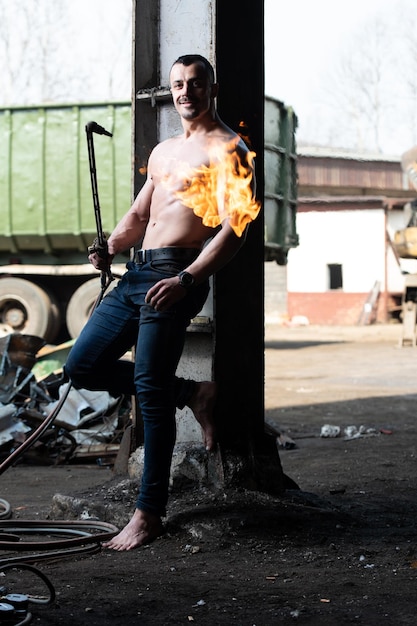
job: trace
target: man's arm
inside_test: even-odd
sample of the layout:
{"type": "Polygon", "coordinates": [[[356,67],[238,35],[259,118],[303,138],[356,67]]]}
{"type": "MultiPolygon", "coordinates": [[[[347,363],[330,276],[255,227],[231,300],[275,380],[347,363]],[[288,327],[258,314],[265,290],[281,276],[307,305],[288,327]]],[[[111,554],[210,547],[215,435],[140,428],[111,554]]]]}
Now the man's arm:
{"type": "Polygon", "coordinates": [[[108,270],[112,262],[115,255],[129,249],[140,241],[143,237],[149,218],[149,214],[152,195],[154,188],[152,180],[148,175],[147,180],[136,197],[131,207],[114,229],[108,240],[108,256],[104,258],[95,252],[89,255],[89,260],[96,269],[104,271],[108,270]]]}
{"type": "Polygon", "coordinates": [[[194,277],[196,284],[202,282],[222,268],[232,259],[242,246],[246,237],[246,232],[239,238],[230,225],[228,220],[224,220],[221,228],[218,232],[203,249],[197,259],[184,270],[188,272],[194,277]]]}
{"type": "Polygon", "coordinates": [[[115,255],[128,249],[139,242],[144,234],[149,218],[149,214],[152,195],[154,189],[152,180],[149,176],[129,210],[116,226],[108,240],[109,254],[115,255]]]}

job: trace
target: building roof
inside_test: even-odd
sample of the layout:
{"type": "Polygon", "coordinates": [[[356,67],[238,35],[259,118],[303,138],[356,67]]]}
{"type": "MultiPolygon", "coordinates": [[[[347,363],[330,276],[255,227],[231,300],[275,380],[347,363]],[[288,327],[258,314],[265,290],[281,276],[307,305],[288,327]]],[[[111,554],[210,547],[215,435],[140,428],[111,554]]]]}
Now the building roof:
{"type": "Polygon", "coordinates": [[[318,211],[322,211],[365,210],[373,209],[386,210],[403,210],[404,206],[411,200],[407,197],[396,197],[359,195],[345,196],[321,195],[323,196],[302,196],[298,198],[297,212],[318,211]]]}
{"type": "Polygon", "coordinates": [[[346,149],[321,146],[297,146],[297,154],[302,157],[319,157],[333,159],[341,159],[363,161],[388,162],[401,163],[401,156],[397,155],[388,155],[377,153],[370,153],[351,151],[346,149]]]}

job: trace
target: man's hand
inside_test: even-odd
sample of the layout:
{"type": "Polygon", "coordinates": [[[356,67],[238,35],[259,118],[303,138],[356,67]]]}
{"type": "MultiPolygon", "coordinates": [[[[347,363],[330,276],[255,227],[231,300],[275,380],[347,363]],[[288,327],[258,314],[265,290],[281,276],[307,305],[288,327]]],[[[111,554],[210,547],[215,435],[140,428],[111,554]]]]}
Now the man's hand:
{"type": "Polygon", "coordinates": [[[109,254],[108,249],[108,244],[105,238],[103,245],[99,245],[97,237],[91,246],[88,247],[88,258],[90,263],[98,270],[108,272],[110,269],[112,261],[113,261],[114,255],[109,254]]]}
{"type": "Polygon", "coordinates": [[[186,295],[186,289],[180,285],[178,276],[160,280],[154,286],[150,288],[145,298],[145,302],[151,305],[156,311],[164,311],[168,309],[186,295]]]}
{"type": "Polygon", "coordinates": [[[90,263],[98,270],[108,272],[110,269],[114,256],[109,254],[105,257],[100,256],[97,252],[94,252],[89,254],[88,258],[90,263]]]}

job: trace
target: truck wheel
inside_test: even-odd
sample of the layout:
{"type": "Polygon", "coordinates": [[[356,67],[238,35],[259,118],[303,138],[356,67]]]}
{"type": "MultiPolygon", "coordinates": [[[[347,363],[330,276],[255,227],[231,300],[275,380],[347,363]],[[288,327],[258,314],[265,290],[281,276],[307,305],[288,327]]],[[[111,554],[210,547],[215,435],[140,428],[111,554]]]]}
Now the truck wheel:
{"type": "Polygon", "coordinates": [[[5,325],[13,332],[41,337],[48,343],[52,343],[58,333],[60,326],[60,317],[58,307],[52,296],[35,284],[25,279],[10,277],[0,278],[0,324],[5,325]]]}
{"type": "MultiPolygon", "coordinates": [[[[78,337],[82,329],[90,316],[101,289],[101,278],[95,278],[86,281],[74,292],[69,301],[66,312],[66,319],[67,329],[70,337],[74,339],[78,337]]],[[[114,280],[109,286],[106,292],[107,293],[116,285],[114,280]]]]}

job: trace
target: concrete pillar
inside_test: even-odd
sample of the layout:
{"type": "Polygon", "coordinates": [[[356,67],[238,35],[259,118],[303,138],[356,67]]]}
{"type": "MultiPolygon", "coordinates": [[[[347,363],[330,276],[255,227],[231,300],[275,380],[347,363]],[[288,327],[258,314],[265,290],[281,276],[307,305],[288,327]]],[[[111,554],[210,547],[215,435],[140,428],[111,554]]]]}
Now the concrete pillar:
{"type": "MultiPolygon", "coordinates": [[[[264,16],[262,0],[216,0],[161,0],[158,4],[151,0],[136,0],[134,23],[134,93],[142,92],[143,98],[135,96],[134,129],[134,185],[136,191],[144,180],[137,167],[145,162],[154,144],[174,132],[179,123],[166,90],[171,63],[179,54],[200,53],[207,57],[215,67],[220,86],[218,108],[222,119],[236,131],[243,131],[256,155],[258,198],[263,199],[264,173],[264,16]]],[[[220,387],[215,416],[220,428],[221,462],[227,463],[227,458],[238,457],[243,463],[244,483],[279,492],[282,488],[282,474],[275,442],[264,435],[264,227],[262,213],[251,226],[246,243],[233,261],[214,278],[212,292],[208,302],[208,329],[204,332],[190,332],[178,373],[204,379],[214,377],[220,387]]],[[[179,419],[179,437],[182,442],[194,442],[198,435],[193,418],[185,412],[179,419]]]]}

